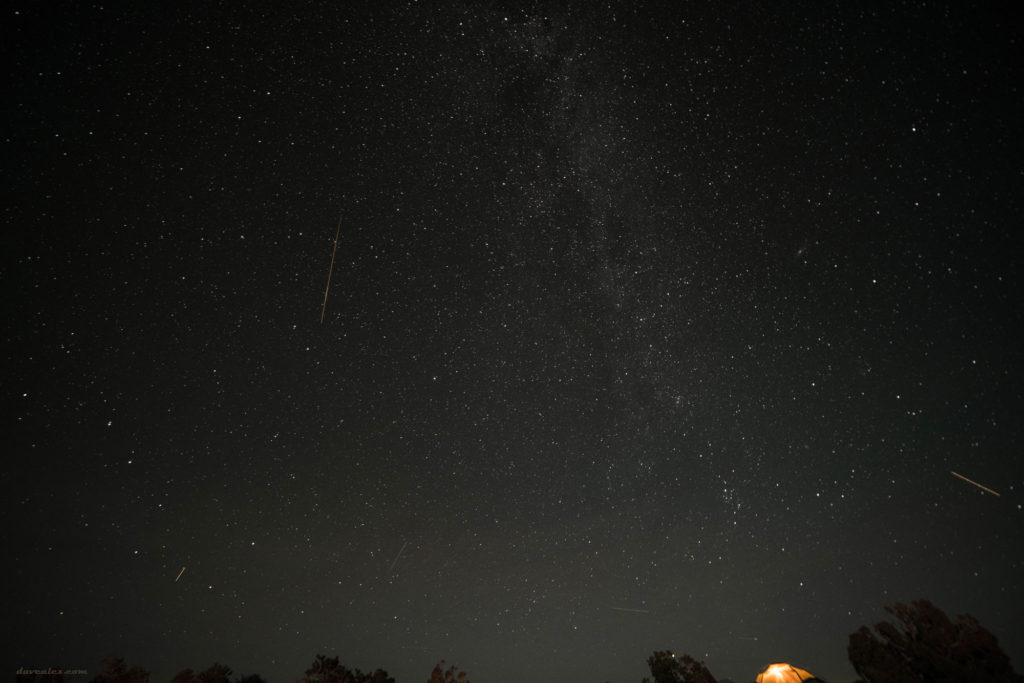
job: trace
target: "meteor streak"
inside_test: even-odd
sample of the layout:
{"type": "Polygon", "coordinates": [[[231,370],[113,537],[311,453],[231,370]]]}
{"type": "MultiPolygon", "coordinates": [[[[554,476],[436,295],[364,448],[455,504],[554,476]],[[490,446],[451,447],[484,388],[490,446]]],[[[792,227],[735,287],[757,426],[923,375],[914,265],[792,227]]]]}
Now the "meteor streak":
{"type": "Polygon", "coordinates": [[[394,559],[389,568],[388,572],[390,573],[401,556],[405,549],[409,541],[406,541],[403,545],[399,552],[394,559]]]}
{"type": "Polygon", "coordinates": [[[1000,494],[989,488],[958,473],[954,471],[951,471],[951,474],[981,489],[996,496],[996,497],[1000,497],[1000,494]]]}
{"type": "Polygon", "coordinates": [[[325,289],[325,294],[322,307],[321,319],[320,321],[322,326],[324,319],[328,294],[333,270],[338,242],[340,236],[341,216],[340,214],[336,234],[330,267],[327,282],[325,289]]]}
{"type": "Polygon", "coordinates": [[[183,566],[180,571],[175,580],[175,582],[176,582],[180,579],[186,568],[187,567],[183,566]]]}
{"type": "Polygon", "coordinates": [[[641,609],[630,608],[614,607],[610,607],[611,610],[624,612],[639,613],[649,613],[649,610],[641,609]]]}

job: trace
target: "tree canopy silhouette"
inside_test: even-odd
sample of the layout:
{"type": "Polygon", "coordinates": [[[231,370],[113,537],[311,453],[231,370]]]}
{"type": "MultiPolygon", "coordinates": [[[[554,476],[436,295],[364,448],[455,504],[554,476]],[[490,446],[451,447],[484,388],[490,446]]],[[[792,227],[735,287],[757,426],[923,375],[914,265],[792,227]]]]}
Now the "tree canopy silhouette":
{"type": "Polygon", "coordinates": [[[92,683],[148,683],[150,674],[139,666],[135,666],[129,669],[124,660],[113,655],[107,655],[100,664],[98,672],[92,683]]]}
{"type": "Polygon", "coordinates": [[[250,674],[252,675],[237,678],[234,683],[267,683],[260,675],[256,674],[250,674]]]}
{"type": "Polygon", "coordinates": [[[941,610],[925,599],[908,604],[898,603],[884,608],[897,619],[897,623],[881,622],[874,626],[881,639],[865,626],[849,636],[848,654],[851,664],[864,681],[875,683],[926,681],[930,683],[1020,682],[1024,679],[1014,672],[1008,657],[1001,649],[995,636],[970,615],[959,615],[956,624],[941,610]]]}
{"type": "MultiPolygon", "coordinates": [[[[718,683],[703,662],[698,662],[687,654],[678,659],[672,651],[655,651],[647,661],[654,683],[718,683]]],[[[649,679],[643,678],[644,683],[649,683],[649,679]]]]}
{"type": "Polygon", "coordinates": [[[427,683],[470,683],[465,672],[458,672],[458,668],[453,665],[446,670],[444,669],[445,661],[442,659],[435,667],[432,672],[431,677],[427,683]]]}
{"type": "Polygon", "coordinates": [[[206,670],[195,674],[191,669],[185,669],[174,676],[171,683],[229,683],[229,678],[233,671],[228,667],[219,663],[215,663],[206,670]]]}
{"type": "Polygon", "coordinates": [[[329,658],[318,653],[310,669],[306,670],[305,675],[299,682],[304,683],[395,683],[394,679],[388,676],[386,671],[378,669],[371,673],[363,673],[358,668],[352,671],[340,664],[337,657],[329,658]]]}

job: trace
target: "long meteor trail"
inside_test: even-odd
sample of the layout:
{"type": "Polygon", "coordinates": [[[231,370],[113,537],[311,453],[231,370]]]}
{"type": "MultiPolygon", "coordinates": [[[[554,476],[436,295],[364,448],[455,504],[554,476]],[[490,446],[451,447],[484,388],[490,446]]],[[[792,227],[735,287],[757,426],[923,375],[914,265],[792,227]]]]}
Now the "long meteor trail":
{"type": "Polygon", "coordinates": [[[1000,497],[1000,494],[993,490],[956,472],[951,470],[951,474],[983,490],[996,496],[996,497],[1000,497]]]}
{"type": "Polygon", "coordinates": [[[611,610],[624,612],[637,613],[649,613],[649,610],[641,609],[630,608],[614,607],[610,607],[611,610]]]}
{"type": "Polygon", "coordinates": [[[327,282],[325,289],[325,294],[323,302],[320,323],[323,324],[331,279],[340,233],[340,229],[342,216],[339,215],[336,237],[334,244],[327,282]]]}
{"type": "Polygon", "coordinates": [[[388,573],[390,573],[401,556],[405,549],[408,544],[408,541],[406,541],[394,559],[389,568],[388,573]]]}

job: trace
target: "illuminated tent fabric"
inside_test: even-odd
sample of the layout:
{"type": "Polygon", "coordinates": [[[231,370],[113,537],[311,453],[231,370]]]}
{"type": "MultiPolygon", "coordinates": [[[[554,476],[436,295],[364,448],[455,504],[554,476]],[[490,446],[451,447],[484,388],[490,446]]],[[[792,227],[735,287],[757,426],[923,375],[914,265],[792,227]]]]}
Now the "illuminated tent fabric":
{"type": "Polygon", "coordinates": [[[818,680],[810,672],[793,666],[787,663],[773,663],[766,668],[762,673],[757,676],[756,683],[799,683],[810,680],[818,680]]]}

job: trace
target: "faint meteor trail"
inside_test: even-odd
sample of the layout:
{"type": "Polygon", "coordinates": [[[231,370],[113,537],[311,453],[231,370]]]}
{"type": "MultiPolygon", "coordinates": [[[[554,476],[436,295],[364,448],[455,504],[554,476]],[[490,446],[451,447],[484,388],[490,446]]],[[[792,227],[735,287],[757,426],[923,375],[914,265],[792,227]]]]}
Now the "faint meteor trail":
{"type": "Polygon", "coordinates": [[[760,639],[756,636],[739,636],[740,641],[741,640],[750,641],[757,641],[760,639]]]}
{"type": "Polygon", "coordinates": [[[323,302],[320,323],[323,324],[326,308],[326,306],[333,269],[339,237],[340,237],[341,215],[339,215],[336,237],[334,244],[327,282],[325,289],[325,294],[323,302]]]}
{"type": "Polygon", "coordinates": [[[649,613],[649,610],[641,609],[630,608],[614,607],[610,607],[611,610],[624,612],[637,613],[649,613]]]}
{"type": "Polygon", "coordinates": [[[180,571],[175,580],[176,583],[179,579],[180,579],[184,572],[186,568],[187,567],[183,566],[180,571]]]}
{"type": "Polygon", "coordinates": [[[1000,494],[993,490],[956,472],[951,470],[951,474],[981,489],[996,496],[996,497],[1000,497],[1000,494]]]}
{"type": "Polygon", "coordinates": [[[401,556],[405,549],[408,544],[408,541],[406,541],[394,559],[389,568],[388,573],[390,573],[401,556]]]}

